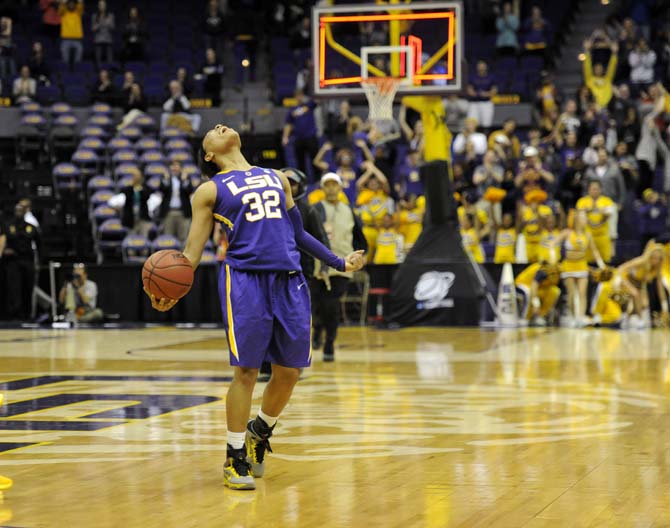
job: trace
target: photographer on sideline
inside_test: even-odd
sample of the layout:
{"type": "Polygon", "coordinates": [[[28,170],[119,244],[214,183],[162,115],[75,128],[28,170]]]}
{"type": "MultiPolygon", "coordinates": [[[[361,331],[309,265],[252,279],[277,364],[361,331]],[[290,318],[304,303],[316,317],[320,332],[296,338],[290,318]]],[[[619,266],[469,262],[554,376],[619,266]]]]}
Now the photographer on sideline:
{"type": "Polygon", "coordinates": [[[80,263],[74,265],[72,274],[68,279],[62,288],[59,294],[59,303],[64,306],[67,301],[67,291],[69,284],[73,288],[75,308],[75,314],[78,322],[87,323],[93,323],[102,322],[104,318],[104,313],[97,305],[98,288],[96,283],[88,279],[87,271],[85,265],[80,263]]]}

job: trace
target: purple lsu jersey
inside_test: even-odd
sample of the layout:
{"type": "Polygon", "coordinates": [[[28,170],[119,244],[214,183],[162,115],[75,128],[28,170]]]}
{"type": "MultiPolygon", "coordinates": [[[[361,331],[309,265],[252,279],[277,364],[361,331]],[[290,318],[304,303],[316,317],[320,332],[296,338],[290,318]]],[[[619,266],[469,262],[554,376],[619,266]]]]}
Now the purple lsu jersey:
{"type": "Polygon", "coordinates": [[[287,212],[286,199],[281,180],[272,170],[258,167],[252,167],[245,171],[234,170],[222,172],[213,177],[212,181],[217,185],[217,196],[213,212],[215,220],[222,224],[226,232],[229,245],[226,253],[225,262],[233,269],[248,271],[300,271],[300,256],[295,240],[295,233],[287,212]]]}

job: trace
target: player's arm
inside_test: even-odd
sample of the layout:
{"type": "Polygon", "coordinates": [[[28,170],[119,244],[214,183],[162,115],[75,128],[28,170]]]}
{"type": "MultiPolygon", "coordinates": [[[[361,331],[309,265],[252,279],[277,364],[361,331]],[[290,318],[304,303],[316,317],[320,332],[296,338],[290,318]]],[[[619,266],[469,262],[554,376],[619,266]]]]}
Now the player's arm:
{"type": "Polygon", "coordinates": [[[357,271],[362,268],[365,262],[363,251],[355,251],[343,259],[336,255],[311,235],[305,231],[300,213],[294,202],[291,192],[290,183],[287,177],[281,172],[275,170],[275,174],[280,177],[286,198],[286,206],[289,219],[293,226],[295,234],[295,239],[299,249],[310,255],[316,259],[322,261],[327,265],[339,271],[357,271]]]}
{"type": "Polygon", "coordinates": [[[186,244],[183,253],[191,263],[194,269],[199,265],[207,241],[211,235],[214,223],[213,216],[213,210],[216,197],[216,185],[211,181],[203,184],[197,189],[193,196],[192,203],[192,220],[186,244]]]}

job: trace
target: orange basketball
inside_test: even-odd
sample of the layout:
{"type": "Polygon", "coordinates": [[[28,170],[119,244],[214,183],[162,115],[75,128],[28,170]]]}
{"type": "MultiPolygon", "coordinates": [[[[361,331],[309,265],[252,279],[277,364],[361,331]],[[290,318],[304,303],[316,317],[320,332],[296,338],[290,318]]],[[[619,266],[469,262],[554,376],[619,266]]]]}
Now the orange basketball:
{"type": "Polygon", "coordinates": [[[161,250],[149,256],[144,264],[142,272],[143,287],[157,298],[179,299],[188,293],[193,283],[194,275],[193,268],[189,260],[180,252],[176,250],[161,250]]]}

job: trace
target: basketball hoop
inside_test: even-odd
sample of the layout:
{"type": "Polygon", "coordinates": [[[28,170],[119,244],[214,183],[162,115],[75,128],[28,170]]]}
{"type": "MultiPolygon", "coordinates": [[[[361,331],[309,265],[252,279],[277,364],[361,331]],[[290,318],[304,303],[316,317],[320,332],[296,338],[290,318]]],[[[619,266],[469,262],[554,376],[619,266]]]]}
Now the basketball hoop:
{"type": "Polygon", "coordinates": [[[393,121],[393,105],[394,99],[399,87],[403,80],[402,78],[386,77],[369,77],[361,80],[361,85],[368,101],[369,109],[369,114],[368,119],[373,122],[382,121],[393,121]]]}

